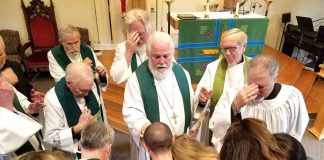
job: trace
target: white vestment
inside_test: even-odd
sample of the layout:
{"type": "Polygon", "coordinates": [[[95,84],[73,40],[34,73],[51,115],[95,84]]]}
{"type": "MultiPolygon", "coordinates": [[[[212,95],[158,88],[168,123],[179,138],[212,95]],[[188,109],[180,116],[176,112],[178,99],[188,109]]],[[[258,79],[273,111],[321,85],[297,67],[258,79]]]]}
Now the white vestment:
{"type": "MultiPolygon", "coordinates": [[[[50,50],[47,55],[47,57],[49,61],[49,70],[52,77],[54,78],[55,82],[57,82],[63,77],[65,77],[65,72],[56,60],[53,55],[52,51],[50,50]]],[[[71,62],[83,62],[83,60],[80,53],[79,56],[75,57],[70,56],[72,55],[67,54],[67,55],[71,62]]],[[[91,48],[87,46],[90,50],[91,49],[95,62],[96,66],[100,66],[104,67],[102,63],[98,60],[96,55],[91,48]]],[[[101,86],[102,88],[104,92],[108,85],[108,74],[106,70],[107,83],[102,83],[105,85],[101,86]]],[[[98,77],[97,73],[96,76],[97,77],[98,77]]]]}
{"type": "MultiPolygon", "coordinates": [[[[77,142],[74,142],[73,140],[71,127],[69,127],[64,111],[59,101],[55,92],[55,86],[46,93],[44,102],[46,106],[43,109],[40,116],[44,119],[43,123],[44,129],[43,127],[42,132],[44,139],[46,149],[50,149],[54,147],[73,153],[75,153],[78,151],[78,147],[77,142]]],[[[76,101],[81,111],[86,107],[86,103],[84,98],[75,98],[76,101]]],[[[92,90],[97,100],[99,105],[102,104],[98,95],[96,91],[96,85],[94,84],[92,90]]],[[[105,123],[107,123],[106,116],[106,112],[103,106],[101,110],[105,123]]]]}
{"type": "MultiPolygon", "coordinates": [[[[223,93],[220,98],[221,100],[227,90],[239,90],[243,88],[244,86],[244,73],[243,69],[244,65],[244,61],[234,66],[228,66],[228,67],[226,71],[224,84],[223,93]]],[[[208,91],[212,91],[214,82],[215,75],[218,65],[221,61],[221,59],[219,59],[215,61],[208,64],[206,69],[201,79],[198,84],[195,93],[195,95],[198,99],[198,96],[202,87],[205,87],[208,91]]],[[[198,140],[202,141],[201,142],[205,141],[205,137],[198,135],[198,140]]]]}
{"type": "Polygon", "coordinates": [[[11,153],[18,149],[29,140],[32,145],[37,152],[40,146],[39,142],[34,135],[42,128],[42,126],[34,120],[23,113],[22,113],[18,111],[14,110],[16,113],[5,108],[1,107],[0,108],[0,121],[3,123],[0,123],[0,154],[7,154],[14,157],[14,153],[11,153]]]}
{"type": "MultiPolygon", "coordinates": [[[[111,67],[110,71],[110,75],[115,83],[118,84],[123,83],[121,82],[126,82],[132,73],[131,64],[131,62],[128,66],[125,56],[126,48],[125,44],[126,42],[125,41],[120,43],[116,46],[116,48],[114,60],[111,67]]],[[[146,49],[144,44],[142,47],[138,47],[136,50],[136,58],[137,66],[141,65],[147,58],[146,49]]]]}
{"type": "MultiPolygon", "coordinates": [[[[300,91],[294,87],[289,85],[282,85],[281,90],[275,98],[270,100],[264,100],[260,102],[253,102],[245,106],[241,109],[241,113],[242,119],[247,118],[256,118],[265,121],[267,127],[271,133],[287,133],[296,138],[297,140],[301,141],[303,135],[308,123],[309,119],[308,114],[304,100],[302,95],[300,91]]],[[[233,101],[234,97],[231,95],[227,94],[218,103],[210,120],[209,126],[213,133],[212,142],[218,151],[220,151],[223,141],[225,135],[227,130],[231,124],[231,105],[233,101]]],[[[238,93],[239,89],[235,91],[231,91],[238,93]]]]}
{"type": "Polygon", "coordinates": [[[26,96],[21,93],[18,91],[13,87],[15,93],[17,97],[20,104],[24,110],[25,112],[29,106],[31,102],[30,103],[26,96]]]}
{"type": "MultiPolygon", "coordinates": [[[[158,80],[154,79],[154,81],[157,92],[159,107],[159,109],[160,121],[168,125],[174,135],[178,135],[183,134],[184,130],[185,122],[185,115],[183,105],[183,101],[182,96],[176,79],[172,71],[172,74],[169,74],[166,78],[162,80],[158,80]],[[174,112],[176,115],[176,123],[174,117],[174,112]]],[[[123,113],[124,119],[129,129],[133,139],[139,149],[138,158],[141,160],[149,159],[149,154],[145,150],[140,139],[140,133],[142,128],[145,124],[150,122],[147,118],[144,108],[144,106],[141,95],[141,92],[135,71],[129,79],[126,85],[125,89],[123,109],[123,113]]],[[[189,74],[188,72],[184,70],[187,78],[190,90],[191,112],[194,101],[194,95],[189,74]]],[[[137,157],[133,157],[131,158],[137,159],[137,157]]],[[[132,156],[136,155],[133,152],[132,156]]]]}

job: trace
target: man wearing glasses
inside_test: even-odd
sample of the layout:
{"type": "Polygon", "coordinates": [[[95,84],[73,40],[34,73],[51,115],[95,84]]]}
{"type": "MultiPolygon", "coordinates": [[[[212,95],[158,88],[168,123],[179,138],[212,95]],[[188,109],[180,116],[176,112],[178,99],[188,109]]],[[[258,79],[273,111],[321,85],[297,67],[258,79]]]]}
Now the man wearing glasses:
{"type": "Polygon", "coordinates": [[[42,116],[44,116],[44,126],[42,132],[44,137],[44,141],[51,146],[45,148],[49,150],[52,146],[72,153],[77,153],[78,149],[77,141],[80,139],[80,134],[84,127],[92,120],[102,121],[106,121],[104,106],[102,107],[98,93],[92,90],[94,83],[94,75],[90,66],[81,62],[71,62],[66,69],[66,75],[61,80],[57,82],[53,88],[48,91],[45,97],[45,102],[46,106],[43,110],[42,116]]]}
{"type": "Polygon", "coordinates": [[[208,126],[208,122],[209,120],[208,115],[212,115],[212,114],[217,103],[222,100],[223,93],[227,93],[227,90],[242,89],[246,83],[246,66],[249,58],[244,55],[245,50],[247,45],[247,35],[238,28],[234,28],[224,32],[221,37],[221,45],[223,54],[225,58],[218,59],[208,64],[203,76],[198,84],[195,94],[199,100],[199,106],[205,106],[208,100],[211,102],[209,108],[210,113],[205,117],[207,117],[203,124],[205,124],[201,133],[206,135],[201,136],[200,141],[210,144],[211,137],[211,133],[206,125],[208,126]]]}

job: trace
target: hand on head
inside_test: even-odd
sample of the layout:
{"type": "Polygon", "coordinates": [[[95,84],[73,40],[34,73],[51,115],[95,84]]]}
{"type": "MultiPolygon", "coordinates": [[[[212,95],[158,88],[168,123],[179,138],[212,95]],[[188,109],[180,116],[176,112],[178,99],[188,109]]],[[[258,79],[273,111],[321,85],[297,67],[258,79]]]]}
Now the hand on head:
{"type": "Polygon", "coordinates": [[[102,66],[98,66],[96,67],[96,71],[101,77],[105,77],[106,75],[106,71],[104,67],[102,66]]]}
{"type": "Polygon", "coordinates": [[[132,31],[132,32],[127,34],[127,38],[125,46],[126,46],[126,54],[127,52],[131,53],[134,53],[138,44],[139,40],[140,42],[140,37],[138,32],[136,31],[132,31]]]}
{"type": "Polygon", "coordinates": [[[257,85],[255,84],[251,84],[245,87],[238,93],[234,99],[233,104],[234,107],[238,110],[242,107],[244,106],[253,100],[258,96],[259,90],[257,85]]]}
{"type": "Polygon", "coordinates": [[[208,91],[205,87],[202,87],[198,96],[200,104],[201,103],[205,103],[210,99],[212,94],[212,90],[208,91]]]}
{"type": "Polygon", "coordinates": [[[88,64],[86,65],[92,66],[92,60],[90,58],[86,57],[83,61],[83,63],[88,64]]]}

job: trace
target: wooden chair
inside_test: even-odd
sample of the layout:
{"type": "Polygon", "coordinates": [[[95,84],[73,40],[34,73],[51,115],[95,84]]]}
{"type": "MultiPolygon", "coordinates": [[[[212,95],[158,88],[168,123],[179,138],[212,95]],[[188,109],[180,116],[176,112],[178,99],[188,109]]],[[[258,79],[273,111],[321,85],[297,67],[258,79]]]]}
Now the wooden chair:
{"type": "Polygon", "coordinates": [[[82,44],[86,45],[91,46],[91,41],[89,39],[89,33],[87,28],[76,27],[78,30],[80,34],[81,38],[81,44],[82,44]]]}
{"type": "Polygon", "coordinates": [[[29,42],[26,43],[25,46],[31,47],[31,53],[24,52],[23,57],[23,63],[27,74],[29,74],[32,68],[38,72],[45,70],[43,69],[48,70],[49,63],[47,57],[47,52],[56,45],[58,44],[58,32],[57,27],[52,0],[50,0],[50,6],[45,6],[43,1],[39,0],[33,0],[30,2],[30,6],[26,7],[23,0],[21,0],[21,5],[23,12],[25,20],[29,38],[29,42]]]}
{"type": "Polygon", "coordinates": [[[22,58],[23,56],[21,50],[22,52],[22,46],[20,42],[19,32],[15,30],[3,29],[4,30],[0,30],[0,35],[2,36],[4,43],[6,47],[5,48],[6,55],[8,60],[16,61],[17,63],[21,64],[22,62],[22,58]]]}

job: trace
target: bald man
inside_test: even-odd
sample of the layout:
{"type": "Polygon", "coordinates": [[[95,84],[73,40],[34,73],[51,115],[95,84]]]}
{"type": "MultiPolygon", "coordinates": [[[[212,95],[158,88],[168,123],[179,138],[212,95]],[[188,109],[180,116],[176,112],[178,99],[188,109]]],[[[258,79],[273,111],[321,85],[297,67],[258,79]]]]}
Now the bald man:
{"type": "Polygon", "coordinates": [[[44,127],[42,131],[44,136],[44,141],[51,145],[46,147],[49,148],[54,147],[73,153],[77,153],[78,149],[77,142],[80,138],[80,134],[83,129],[91,120],[106,121],[104,107],[101,107],[100,99],[97,92],[92,91],[94,84],[94,79],[92,70],[90,66],[81,62],[73,62],[68,65],[66,69],[66,76],[56,83],[54,87],[48,91],[45,97],[45,102],[46,106],[43,111],[44,121],[44,127]]]}

